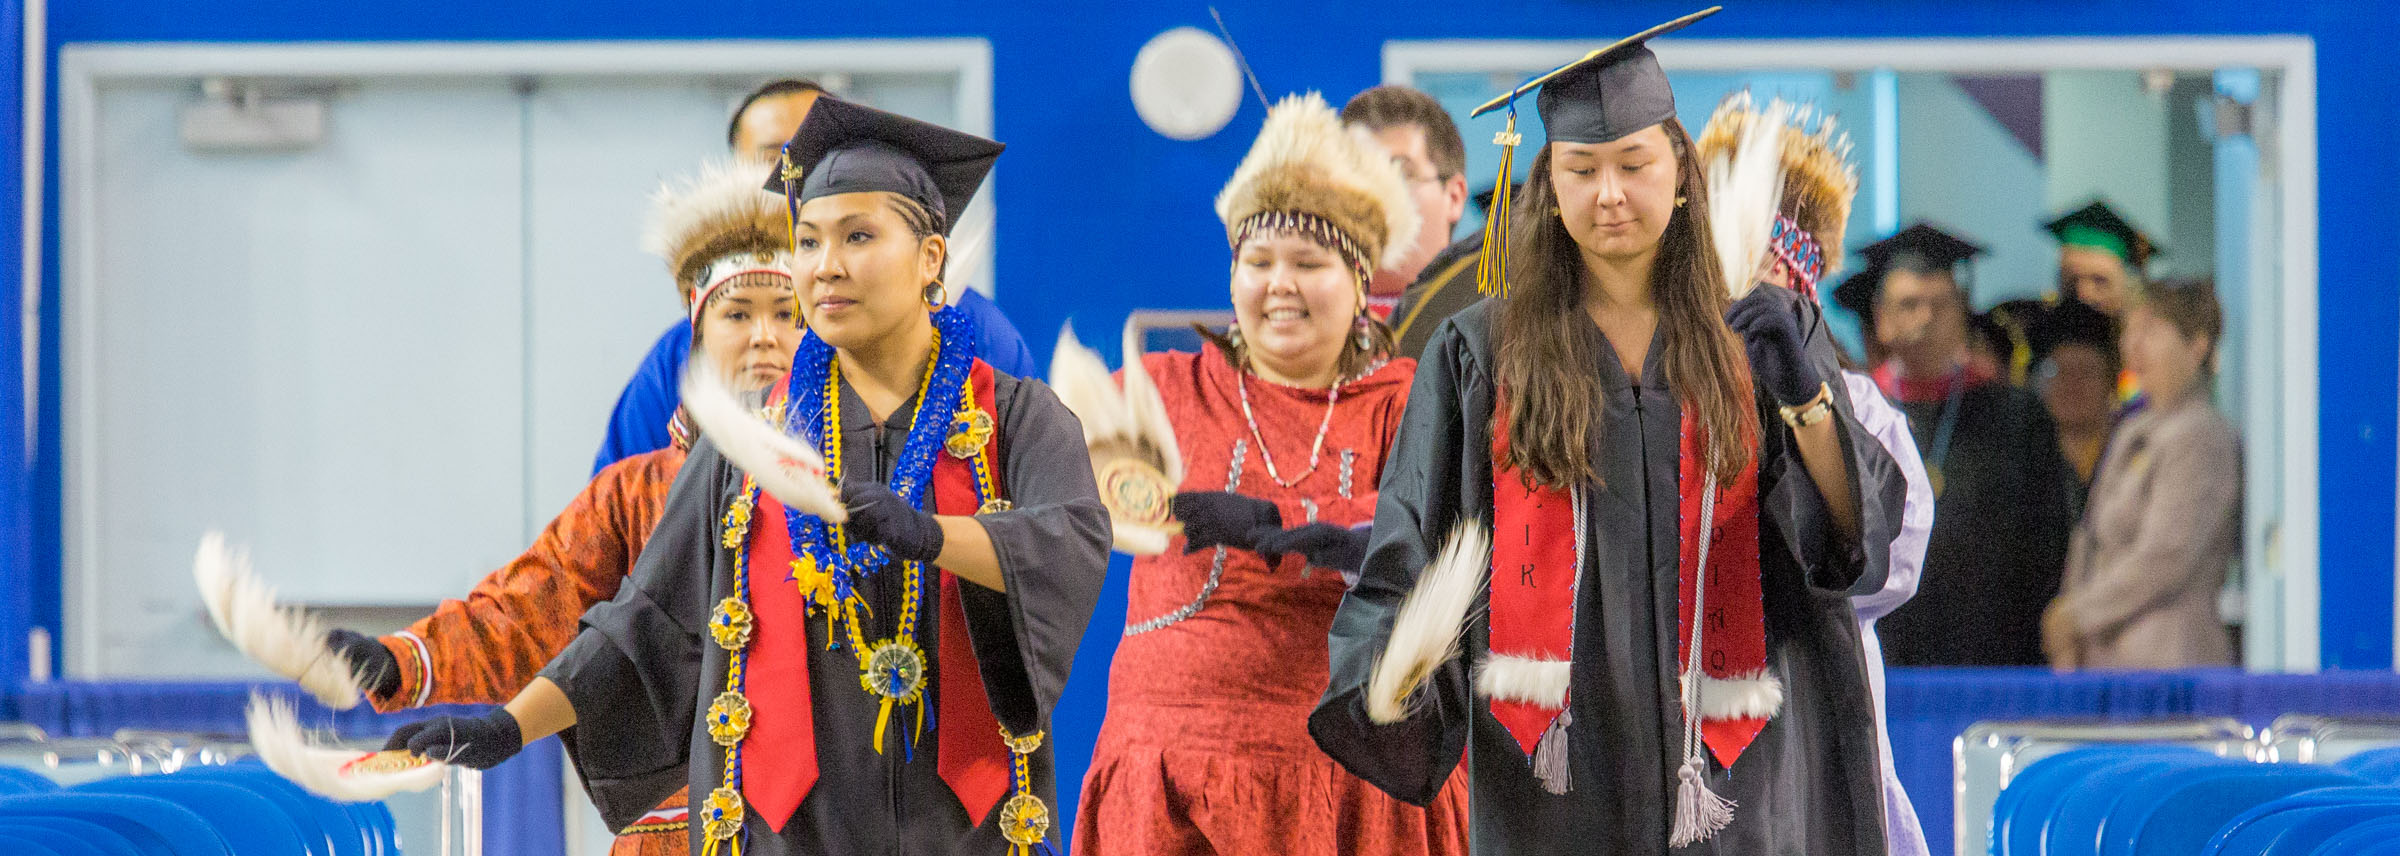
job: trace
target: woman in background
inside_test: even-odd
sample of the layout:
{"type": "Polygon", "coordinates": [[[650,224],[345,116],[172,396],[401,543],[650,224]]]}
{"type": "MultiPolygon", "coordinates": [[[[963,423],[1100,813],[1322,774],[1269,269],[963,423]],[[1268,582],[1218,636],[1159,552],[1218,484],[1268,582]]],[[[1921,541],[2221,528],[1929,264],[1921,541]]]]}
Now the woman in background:
{"type": "Polygon", "coordinates": [[[1217,203],[1234,253],[1231,290],[1236,325],[1199,352],[1141,355],[1167,407],[1187,475],[1172,505],[1187,537],[1182,550],[1137,559],[1132,570],[1128,625],[1111,667],[1108,712],[1084,787],[1073,846],[1080,854],[1464,854],[1466,789],[1456,780],[1429,809],[1409,805],[1344,772],[1310,740],[1305,719],[1327,681],[1326,630],[1363,555],[1385,457],[1405,406],[1414,360],[1392,357],[1391,335],[1368,312],[1365,287],[1373,269],[1405,253],[1418,224],[1405,180],[1381,148],[1345,130],[1330,106],[1312,94],[1279,103],[1217,203]]]}
{"type": "Polygon", "coordinates": [[[2155,282],[2140,292],[2127,316],[2123,347],[2126,367],[2139,382],[2149,404],[2119,425],[2108,446],[2084,516],[2073,533],[2064,586],[2044,618],[2044,645],[2054,667],[2062,669],[2170,669],[2234,664],[2232,642],[2216,605],[2230,565],[2239,555],[2242,473],[2238,434],[2210,402],[2215,350],[2222,331],[2222,311],[2208,280],[2187,280],[2155,282]]]}

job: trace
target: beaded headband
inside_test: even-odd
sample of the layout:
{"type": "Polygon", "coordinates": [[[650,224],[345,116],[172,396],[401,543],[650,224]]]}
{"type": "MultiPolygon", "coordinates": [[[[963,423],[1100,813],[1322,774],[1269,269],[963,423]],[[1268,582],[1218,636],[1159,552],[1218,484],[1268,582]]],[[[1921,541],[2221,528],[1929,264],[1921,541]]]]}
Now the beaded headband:
{"type": "Polygon", "coordinates": [[[1262,233],[1286,232],[1299,234],[1335,251],[1350,269],[1358,286],[1363,290],[1370,277],[1370,267],[1356,242],[1326,219],[1306,212],[1292,211],[1267,211],[1255,214],[1243,221],[1236,229],[1233,244],[1237,248],[1251,238],[1262,233]]]}
{"type": "Polygon", "coordinates": [[[1792,270],[1793,288],[1811,300],[1815,299],[1816,289],[1824,270],[1824,258],[1822,249],[1815,237],[1800,227],[1798,223],[1789,217],[1778,215],[1774,220],[1769,251],[1792,270]]]}

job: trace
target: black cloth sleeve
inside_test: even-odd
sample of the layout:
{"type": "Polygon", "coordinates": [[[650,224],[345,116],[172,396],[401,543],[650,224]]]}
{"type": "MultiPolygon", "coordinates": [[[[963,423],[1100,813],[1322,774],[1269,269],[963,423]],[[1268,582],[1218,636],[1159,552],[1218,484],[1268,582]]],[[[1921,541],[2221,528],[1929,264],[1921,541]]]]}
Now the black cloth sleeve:
{"type": "Polygon", "coordinates": [[[1890,547],[1903,521],[1906,484],[1901,468],[1860,422],[1841,376],[1838,356],[1820,311],[1812,304],[1802,303],[1803,357],[1828,381],[1840,446],[1859,510],[1859,538],[1846,538],[1834,528],[1829,508],[1794,447],[1790,428],[1783,423],[1777,406],[1770,398],[1760,398],[1762,438],[1760,467],[1761,513],[1810,587],[1851,596],[1880,592],[1890,569],[1890,547]]]}
{"type": "Polygon", "coordinates": [[[1007,590],[1003,593],[966,582],[959,587],[983,680],[996,718],[1014,734],[1044,728],[1068,678],[1076,650],[1094,610],[1106,576],[1112,529],[1098,494],[1079,422],[1047,386],[1035,380],[998,378],[1002,491],[1015,507],[977,517],[992,540],[1007,590]]]}
{"type": "Polygon", "coordinates": [[[1471,311],[1444,323],[1429,343],[1416,375],[1394,446],[1386,458],[1375,520],[1360,578],[1342,600],[1330,629],[1330,685],[1308,721],[1316,744],[1348,771],[1400,800],[1428,806],[1461,760],[1474,717],[1467,664],[1459,659],[1446,663],[1427,678],[1411,717],[1388,725],[1374,723],[1365,712],[1366,685],[1387,644],[1400,605],[1453,526],[1464,517],[1487,515],[1490,504],[1489,420],[1493,389],[1463,333],[1462,321],[1483,317],[1471,311]]]}
{"type": "Polygon", "coordinates": [[[726,464],[703,439],[693,450],[674,483],[660,517],[627,582],[614,599],[595,605],[583,615],[579,635],[540,673],[565,692],[577,713],[577,724],[559,735],[595,804],[612,830],[621,830],[686,784],[690,740],[695,719],[710,588],[719,558],[715,529],[725,503],[726,464]]]}

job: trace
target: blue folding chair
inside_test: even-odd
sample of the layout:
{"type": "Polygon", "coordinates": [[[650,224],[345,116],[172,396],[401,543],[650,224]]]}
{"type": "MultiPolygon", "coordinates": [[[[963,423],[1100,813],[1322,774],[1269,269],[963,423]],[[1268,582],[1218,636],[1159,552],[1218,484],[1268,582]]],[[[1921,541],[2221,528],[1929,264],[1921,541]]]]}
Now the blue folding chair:
{"type": "Polygon", "coordinates": [[[2128,781],[2123,785],[2127,793],[2104,822],[2099,856],[2191,856],[2202,851],[2219,830],[2242,814],[2276,798],[2318,788],[2364,784],[2358,777],[2326,768],[2296,765],[2243,764],[2238,765],[2160,770],[2128,781]]]}
{"type": "Polygon", "coordinates": [[[313,856],[374,856],[366,835],[357,825],[356,819],[343,805],[313,794],[258,763],[241,763],[231,765],[187,768],[175,775],[194,778],[223,781],[243,786],[278,803],[297,824],[313,856]]]}
{"type": "Polygon", "coordinates": [[[77,818],[55,817],[42,819],[24,818],[0,818],[0,831],[22,833],[29,830],[44,833],[65,835],[77,845],[73,852],[97,856],[144,856],[143,851],[124,835],[99,824],[77,818]]]}
{"type": "Polygon", "coordinates": [[[72,817],[97,823],[125,835],[143,853],[158,856],[237,856],[224,839],[201,815],[167,800],[149,796],[63,791],[53,793],[0,797],[0,818],[35,818],[72,817]]]}
{"type": "Polygon", "coordinates": [[[82,848],[59,849],[54,842],[36,834],[0,831],[0,853],[6,853],[12,856],[81,856],[82,848]]]}
{"type": "Polygon", "coordinates": [[[13,767],[0,767],[0,795],[8,795],[28,793],[44,793],[58,790],[59,786],[48,778],[29,770],[13,767]]]}
{"type": "Polygon", "coordinates": [[[367,839],[370,856],[401,856],[396,821],[387,804],[381,802],[344,804],[343,808],[351,816],[367,839]]]}
{"type": "Polygon", "coordinates": [[[193,811],[206,820],[225,838],[227,845],[242,856],[311,856],[297,824],[273,801],[237,784],[170,775],[122,777],[102,780],[77,786],[74,791],[152,796],[166,799],[193,811]]]}
{"type": "Polygon", "coordinates": [[[2136,745],[2095,745],[2068,750],[2035,763],[2009,781],[1994,804],[1990,852],[1996,856],[2034,856],[2039,853],[2041,824],[2064,796],[2064,790],[2092,771],[2128,760],[2165,756],[2217,759],[2208,753],[2182,746],[2136,745]]]}
{"type": "Polygon", "coordinates": [[[2365,751],[2352,756],[2336,764],[2337,768],[2350,772],[2375,783],[2400,785],[2400,745],[2365,751]]]}
{"type": "Polygon", "coordinates": [[[2115,785],[2167,770],[2244,763],[2194,751],[2191,755],[2158,755],[2122,760],[2093,770],[2077,780],[2048,816],[2039,823],[2024,823],[2039,841],[2039,848],[2022,851],[2047,856],[2092,856],[2098,852],[2108,817],[2128,792],[2115,785]]]}
{"type": "Polygon", "coordinates": [[[2202,852],[2203,856],[2284,856],[2313,849],[2315,839],[2306,839],[2306,832],[2291,840],[2298,851],[2285,846],[2286,839],[2301,825],[2320,815],[2350,816],[2372,816],[2382,810],[2400,810],[2400,787],[2369,786],[2325,788],[2302,792],[2267,802],[2237,817],[2222,827],[2202,852]],[[2304,839],[2312,842],[2305,845],[2296,843],[2304,839]]]}
{"type": "Polygon", "coordinates": [[[2311,856],[2360,856],[2375,851],[2392,852],[2395,843],[2400,843],[2400,819],[2390,819],[2369,822],[2353,826],[2341,833],[2330,838],[2317,848],[2311,856]]]}

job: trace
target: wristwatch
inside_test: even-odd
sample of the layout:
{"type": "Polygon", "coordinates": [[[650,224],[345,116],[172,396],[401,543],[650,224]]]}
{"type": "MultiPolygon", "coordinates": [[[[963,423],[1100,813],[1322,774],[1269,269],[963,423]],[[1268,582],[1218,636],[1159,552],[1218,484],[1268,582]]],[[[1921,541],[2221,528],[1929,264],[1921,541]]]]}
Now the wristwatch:
{"type": "Polygon", "coordinates": [[[1797,407],[1789,406],[1778,407],[1781,418],[1791,427],[1795,429],[1803,428],[1822,422],[1832,414],[1831,396],[1829,384],[1821,382],[1819,392],[1809,402],[1797,407]]]}

